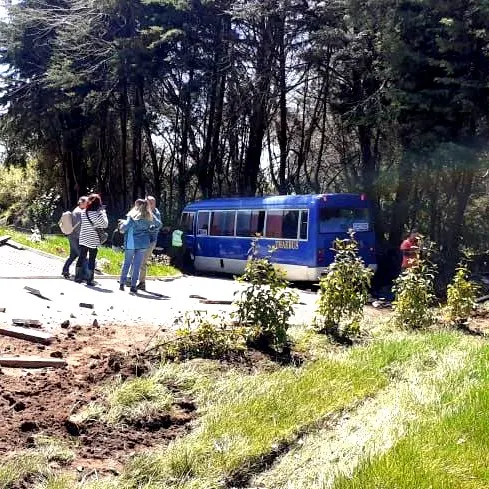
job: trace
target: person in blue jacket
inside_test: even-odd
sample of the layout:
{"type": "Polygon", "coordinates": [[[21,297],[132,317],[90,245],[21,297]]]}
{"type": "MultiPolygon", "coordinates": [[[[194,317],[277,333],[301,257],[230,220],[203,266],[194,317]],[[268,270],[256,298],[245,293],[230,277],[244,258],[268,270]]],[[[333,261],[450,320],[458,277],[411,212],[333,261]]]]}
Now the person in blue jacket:
{"type": "Polygon", "coordinates": [[[147,200],[142,199],[138,199],[133,208],[127,215],[126,220],[119,221],[119,227],[125,236],[124,241],[125,255],[120,278],[120,290],[123,291],[129,270],[132,266],[131,286],[130,291],[135,294],[137,293],[137,284],[139,277],[141,266],[146,253],[150,246],[151,237],[155,229],[160,227],[161,223],[151,211],[147,200]]]}

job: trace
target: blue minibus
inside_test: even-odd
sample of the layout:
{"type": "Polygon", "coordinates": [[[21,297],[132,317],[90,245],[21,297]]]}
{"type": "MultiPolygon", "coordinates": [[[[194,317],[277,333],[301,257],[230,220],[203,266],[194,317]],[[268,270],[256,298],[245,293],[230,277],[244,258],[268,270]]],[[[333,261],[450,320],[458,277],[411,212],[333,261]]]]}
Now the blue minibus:
{"type": "Polygon", "coordinates": [[[244,270],[253,238],[258,236],[259,252],[261,256],[267,256],[285,272],[288,280],[317,282],[333,259],[332,243],[338,238],[347,238],[349,229],[353,229],[360,244],[360,254],[367,266],[376,269],[375,250],[375,237],[371,217],[371,206],[365,195],[345,194],[278,196],[246,198],[228,198],[205,200],[187,205],[183,211],[180,224],[184,235],[186,249],[196,271],[241,274],[244,270]]]}

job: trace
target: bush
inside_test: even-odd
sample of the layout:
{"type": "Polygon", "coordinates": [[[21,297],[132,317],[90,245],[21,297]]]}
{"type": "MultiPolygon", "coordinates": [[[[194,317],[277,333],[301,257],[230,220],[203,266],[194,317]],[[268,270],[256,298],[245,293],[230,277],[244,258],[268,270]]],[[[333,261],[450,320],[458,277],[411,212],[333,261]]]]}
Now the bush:
{"type": "Polygon", "coordinates": [[[421,329],[432,325],[434,318],[433,312],[431,308],[435,297],[433,289],[433,283],[434,279],[433,268],[425,261],[420,259],[417,265],[403,272],[395,282],[394,288],[395,300],[393,303],[394,311],[394,323],[399,327],[403,327],[411,329],[421,329]]]}
{"type": "Polygon", "coordinates": [[[288,285],[283,272],[275,267],[268,258],[258,258],[258,243],[254,240],[252,244],[251,253],[243,275],[238,281],[247,285],[245,289],[237,293],[239,297],[235,302],[237,309],[235,316],[238,322],[249,329],[249,341],[255,346],[261,349],[280,348],[286,345],[288,324],[293,312],[294,305],[298,302],[297,294],[287,289],[288,285]]]}
{"type": "Polygon", "coordinates": [[[42,233],[48,233],[50,230],[53,223],[54,215],[60,199],[60,196],[53,190],[50,191],[34,199],[29,208],[29,216],[37,227],[41,230],[42,233]]]}
{"type": "Polygon", "coordinates": [[[447,291],[447,301],[446,314],[449,321],[454,324],[463,324],[468,320],[476,308],[476,302],[477,286],[468,279],[469,272],[466,266],[461,264],[457,269],[456,273],[452,281],[448,286],[447,291]]]}
{"type": "Polygon", "coordinates": [[[182,359],[200,358],[217,359],[234,354],[239,354],[246,350],[248,336],[246,328],[237,327],[227,324],[231,321],[226,321],[225,317],[214,315],[210,316],[204,313],[199,312],[187,313],[187,314],[178,320],[181,324],[176,331],[176,339],[168,343],[163,346],[163,356],[166,358],[184,360],[182,359]]]}
{"type": "Polygon", "coordinates": [[[320,332],[324,332],[338,336],[348,336],[354,334],[358,334],[365,304],[367,303],[373,271],[366,267],[362,259],[358,256],[359,245],[352,232],[349,239],[341,240],[337,239],[334,244],[335,260],[328,266],[326,273],[320,282],[320,294],[317,311],[320,317],[317,327],[320,332]]]}

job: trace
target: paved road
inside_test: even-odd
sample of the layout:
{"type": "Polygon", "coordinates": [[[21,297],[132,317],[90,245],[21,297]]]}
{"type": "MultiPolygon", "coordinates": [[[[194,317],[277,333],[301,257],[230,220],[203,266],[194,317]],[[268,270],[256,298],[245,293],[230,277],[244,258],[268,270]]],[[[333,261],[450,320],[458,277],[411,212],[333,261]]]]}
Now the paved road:
{"type": "MultiPolygon", "coordinates": [[[[13,319],[39,319],[48,327],[56,328],[65,320],[82,325],[91,324],[95,318],[101,323],[113,323],[133,326],[139,324],[172,326],[174,318],[187,311],[200,310],[216,313],[220,311],[230,311],[233,307],[224,305],[207,305],[190,296],[200,296],[212,300],[232,301],[235,293],[241,286],[231,279],[206,277],[183,277],[168,281],[148,281],[148,290],[153,293],[141,293],[137,296],[132,296],[127,292],[118,291],[119,285],[116,280],[108,278],[97,278],[99,285],[94,288],[62,279],[60,275],[62,261],[27,250],[20,251],[3,245],[0,249],[0,308],[6,308],[6,313],[0,313],[0,323],[9,323],[13,319]],[[27,286],[38,290],[49,300],[45,300],[28,293],[23,287],[27,286]],[[94,304],[93,310],[80,307],[80,303],[94,304]],[[28,277],[47,277],[41,280],[28,277]],[[19,277],[14,279],[4,277],[19,277]]],[[[297,307],[294,322],[300,323],[310,322],[314,313],[315,295],[299,291],[301,304],[297,307]]]]}
{"type": "Polygon", "coordinates": [[[7,277],[49,276],[47,277],[60,276],[63,264],[62,260],[37,253],[27,249],[23,250],[17,250],[9,246],[0,246],[0,278],[7,277]]]}

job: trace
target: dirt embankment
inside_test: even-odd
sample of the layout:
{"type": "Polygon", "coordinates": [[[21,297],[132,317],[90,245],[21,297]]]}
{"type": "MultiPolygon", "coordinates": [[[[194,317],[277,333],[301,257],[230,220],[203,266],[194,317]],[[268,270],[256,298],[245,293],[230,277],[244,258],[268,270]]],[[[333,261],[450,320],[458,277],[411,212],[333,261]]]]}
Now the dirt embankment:
{"type": "Polygon", "coordinates": [[[154,332],[154,328],[140,328],[136,330],[119,327],[92,327],[83,329],[71,326],[58,333],[58,341],[47,347],[34,345],[23,341],[0,337],[0,353],[12,355],[37,355],[67,359],[68,367],[59,370],[43,369],[29,371],[17,369],[2,369],[0,376],[0,411],[2,418],[0,425],[0,458],[17,450],[32,447],[35,435],[40,434],[74,442],[75,461],[71,464],[79,469],[118,472],[129,456],[174,438],[189,429],[188,424],[193,418],[195,409],[190,399],[172,406],[171,412],[139,425],[111,427],[95,420],[78,427],[67,421],[70,416],[91,402],[100,400],[102,386],[119,376],[127,378],[139,374],[127,353],[135,348],[145,344],[154,332]]]}

